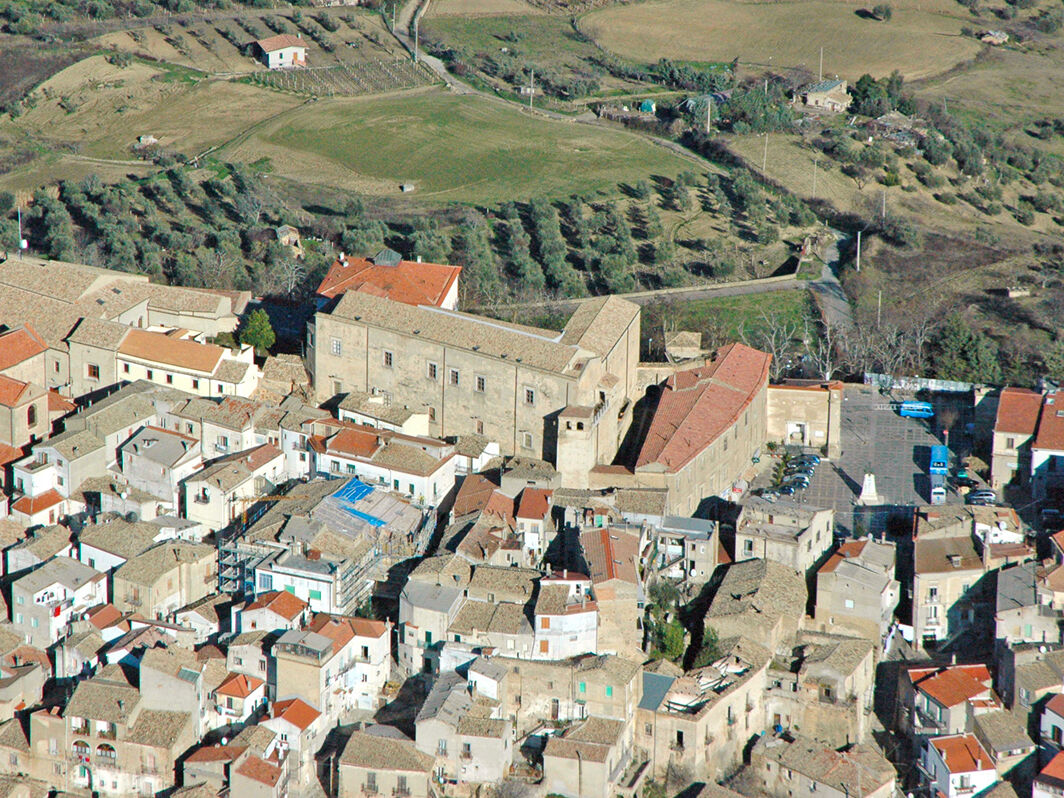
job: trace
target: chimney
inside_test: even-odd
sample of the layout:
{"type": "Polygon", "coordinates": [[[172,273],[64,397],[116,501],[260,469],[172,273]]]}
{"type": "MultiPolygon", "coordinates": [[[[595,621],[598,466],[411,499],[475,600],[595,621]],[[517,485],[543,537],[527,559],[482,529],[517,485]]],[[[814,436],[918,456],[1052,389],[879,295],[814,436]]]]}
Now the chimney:
{"type": "Polygon", "coordinates": [[[567,578],[568,572],[567,573],[567,568],[563,568],[563,578],[567,578]]]}
{"type": "Polygon", "coordinates": [[[416,262],[419,263],[423,262],[422,261],[422,258],[419,254],[416,258],[416,262]]]}
{"type": "Polygon", "coordinates": [[[951,665],[956,665],[956,659],[957,661],[956,652],[952,652],[954,653],[951,653],[951,665]]]}

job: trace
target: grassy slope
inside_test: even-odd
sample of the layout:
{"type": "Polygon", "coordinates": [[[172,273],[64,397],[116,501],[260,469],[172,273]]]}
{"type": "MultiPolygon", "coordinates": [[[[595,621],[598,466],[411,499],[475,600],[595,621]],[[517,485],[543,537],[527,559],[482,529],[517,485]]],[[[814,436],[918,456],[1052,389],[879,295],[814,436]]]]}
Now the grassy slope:
{"type": "Polygon", "coordinates": [[[265,153],[270,156],[278,173],[325,184],[373,189],[380,193],[396,193],[399,182],[414,181],[420,197],[433,200],[490,203],[541,195],[562,195],[616,189],[616,184],[655,175],[671,177],[690,166],[689,162],[632,135],[577,124],[535,118],[483,98],[454,96],[439,89],[414,94],[374,99],[353,98],[320,102],[266,126],[228,156],[253,160],[265,153]],[[308,173],[308,164],[328,172],[308,173]]]}
{"type": "Polygon", "coordinates": [[[824,47],[825,75],[836,73],[854,78],[865,72],[883,76],[896,68],[911,79],[943,72],[958,62],[974,57],[980,46],[975,40],[959,38],[960,28],[968,22],[963,8],[950,0],[930,0],[926,2],[895,2],[892,21],[878,22],[858,16],[859,5],[823,0],[770,3],[738,3],[725,0],[661,0],[613,7],[586,16],[580,27],[603,46],[635,60],[653,61],[661,57],[699,61],[728,61],[737,56],[743,61],[786,67],[802,66],[816,72],[820,47],[824,47]]]}

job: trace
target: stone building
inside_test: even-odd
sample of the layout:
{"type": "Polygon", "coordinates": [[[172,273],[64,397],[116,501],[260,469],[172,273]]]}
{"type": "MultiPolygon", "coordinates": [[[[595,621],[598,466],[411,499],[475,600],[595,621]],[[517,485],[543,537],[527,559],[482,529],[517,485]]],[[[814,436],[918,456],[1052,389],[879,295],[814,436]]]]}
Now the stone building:
{"type": "Polygon", "coordinates": [[[317,313],[307,329],[307,362],[319,400],[353,391],[379,394],[429,412],[429,435],[440,437],[478,434],[498,443],[502,453],[541,457],[560,464],[566,484],[586,485],[587,474],[594,465],[612,461],[630,422],[639,353],[640,316],[638,306],[612,296],[582,302],[561,333],[521,326],[428,306],[414,306],[358,291],[347,291],[331,310],[317,313]]]}
{"type": "Polygon", "coordinates": [[[894,612],[900,598],[900,584],[894,577],[896,557],[895,544],[864,538],[843,543],[818,570],[816,580],[816,601],[814,617],[817,627],[824,631],[834,630],[857,634],[872,640],[881,640],[886,636],[894,622],[894,612]]]}
{"type": "Polygon", "coordinates": [[[850,798],[857,795],[866,798],[891,798],[896,788],[896,773],[893,766],[874,747],[857,745],[840,752],[808,738],[777,735],[761,737],[751,751],[750,771],[760,782],[761,794],[777,798],[789,798],[794,795],[822,794],[835,798],[850,798]]]}
{"type": "Polygon", "coordinates": [[[807,574],[820,562],[833,543],[834,510],[815,507],[783,498],[772,501],[759,497],[752,497],[743,504],[735,529],[735,560],[740,561],[755,558],[770,560],[783,564],[803,574],[807,574]]]}
{"type": "Polygon", "coordinates": [[[837,458],[841,452],[841,422],[844,388],[843,383],[836,381],[829,382],[789,379],[768,387],[766,435],[768,440],[787,445],[821,449],[828,457],[837,458]]]}

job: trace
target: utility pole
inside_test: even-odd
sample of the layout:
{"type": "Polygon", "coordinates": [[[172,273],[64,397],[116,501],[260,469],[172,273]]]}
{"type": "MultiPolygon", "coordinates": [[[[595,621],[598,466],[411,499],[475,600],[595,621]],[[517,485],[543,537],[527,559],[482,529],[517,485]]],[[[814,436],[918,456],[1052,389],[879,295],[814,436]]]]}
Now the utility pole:
{"type": "Polygon", "coordinates": [[[878,290],[877,309],[877,328],[879,328],[881,324],[881,317],[882,295],[882,290],[878,290]]]}
{"type": "Polygon", "coordinates": [[[763,175],[767,175],[767,163],[768,141],[768,134],[767,132],[764,134],[765,142],[763,158],[763,167],[762,169],[763,175]]]}
{"type": "Polygon", "coordinates": [[[818,159],[814,157],[813,176],[813,180],[812,195],[815,200],[816,197],[817,168],[818,163],[818,159]]]}
{"type": "Polygon", "coordinates": [[[882,193],[881,218],[884,221],[886,217],[886,194],[885,189],[882,193]]]}
{"type": "Polygon", "coordinates": [[[21,212],[21,208],[19,205],[18,212],[18,243],[20,260],[22,260],[24,251],[28,248],[28,242],[23,238],[22,231],[21,212]]]}
{"type": "Polygon", "coordinates": [[[823,81],[823,47],[820,48],[819,70],[818,77],[818,81],[823,81]]]}
{"type": "Polygon", "coordinates": [[[419,30],[419,21],[416,10],[415,12],[414,21],[414,32],[415,36],[414,47],[414,62],[418,63],[419,30]]]}
{"type": "Polygon", "coordinates": [[[857,234],[856,261],[856,271],[860,273],[861,242],[862,231],[858,229],[857,234]]]}
{"type": "Polygon", "coordinates": [[[706,130],[707,134],[711,134],[712,122],[712,97],[709,95],[707,95],[707,113],[706,130]]]}
{"type": "Polygon", "coordinates": [[[397,3],[393,1],[392,6],[392,20],[391,29],[393,33],[395,29],[396,19],[396,7],[397,3]]]}
{"type": "Polygon", "coordinates": [[[529,107],[530,113],[533,108],[534,86],[534,68],[530,74],[529,107]]]}

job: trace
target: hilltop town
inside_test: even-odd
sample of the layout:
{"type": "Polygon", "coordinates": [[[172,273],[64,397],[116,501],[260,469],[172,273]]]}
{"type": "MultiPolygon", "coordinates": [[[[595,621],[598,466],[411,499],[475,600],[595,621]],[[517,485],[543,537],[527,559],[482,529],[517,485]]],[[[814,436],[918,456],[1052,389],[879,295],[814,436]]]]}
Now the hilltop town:
{"type": "Polygon", "coordinates": [[[1055,389],[774,378],[772,355],[736,341],[708,351],[691,331],[671,333],[661,362],[640,359],[641,306],[611,295],[579,302],[560,332],[500,321],[460,309],[461,267],[405,260],[387,248],[369,257],[338,256],[317,288],[300,355],[258,355],[250,344],[220,344],[258,300],[247,293],[171,287],[96,267],[16,255],[0,263],[0,425],[5,474],[2,510],[4,619],[0,629],[0,773],[8,795],[326,796],[611,795],[890,796],[926,791],[945,796],[1055,794],[1064,782],[1063,536],[1059,529],[1064,429],[1055,389]]]}

